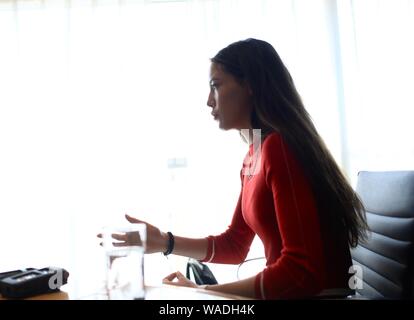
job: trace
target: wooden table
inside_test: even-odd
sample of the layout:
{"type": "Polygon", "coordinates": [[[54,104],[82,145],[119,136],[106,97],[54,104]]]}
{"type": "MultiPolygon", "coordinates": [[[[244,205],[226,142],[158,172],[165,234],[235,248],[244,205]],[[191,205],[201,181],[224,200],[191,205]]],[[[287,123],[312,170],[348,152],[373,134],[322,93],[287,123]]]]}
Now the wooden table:
{"type": "MultiPolygon", "coordinates": [[[[209,290],[174,286],[172,285],[162,285],[158,286],[146,286],[146,296],[145,300],[251,300],[251,299],[235,295],[216,292],[209,290]]],[[[65,286],[63,286],[61,291],[35,296],[26,299],[29,300],[108,300],[107,296],[103,290],[99,290],[82,296],[76,297],[69,292],[65,291],[65,286]]],[[[0,300],[6,300],[6,299],[0,296],[0,300]]]]}

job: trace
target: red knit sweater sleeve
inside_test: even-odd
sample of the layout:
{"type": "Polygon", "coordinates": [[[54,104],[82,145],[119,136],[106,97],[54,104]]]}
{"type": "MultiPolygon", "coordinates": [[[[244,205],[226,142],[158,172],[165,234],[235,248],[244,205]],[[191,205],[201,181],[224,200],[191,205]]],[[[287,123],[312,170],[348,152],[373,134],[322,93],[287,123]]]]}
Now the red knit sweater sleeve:
{"type": "Polygon", "coordinates": [[[238,264],[244,261],[248,253],[255,234],[246,223],[244,219],[243,219],[241,207],[242,193],[240,194],[232,220],[227,230],[220,235],[207,237],[208,241],[208,247],[206,256],[201,262],[208,262],[228,264],[238,264]]]}
{"type": "Polygon", "coordinates": [[[277,224],[282,242],[281,256],[273,263],[268,265],[263,271],[256,276],[255,287],[257,298],[274,299],[299,298],[309,296],[319,292],[324,285],[324,259],[319,220],[313,194],[309,183],[300,165],[279,134],[273,134],[264,141],[262,148],[262,162],[266,184],[272,193],[277,224]]]}

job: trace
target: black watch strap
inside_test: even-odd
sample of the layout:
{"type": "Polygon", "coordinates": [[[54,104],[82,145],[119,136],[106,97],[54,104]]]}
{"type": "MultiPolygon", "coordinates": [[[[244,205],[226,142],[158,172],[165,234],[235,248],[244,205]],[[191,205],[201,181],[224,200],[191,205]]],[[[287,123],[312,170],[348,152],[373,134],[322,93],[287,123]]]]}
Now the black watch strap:
{"type": "Polygon", "coordinates": [[[174,248],[174,237],[172,233],[171,232],[167,232],[168,238],[168,244],[167,249],[163,254],[166,256],[172,253],[174,248]]]}

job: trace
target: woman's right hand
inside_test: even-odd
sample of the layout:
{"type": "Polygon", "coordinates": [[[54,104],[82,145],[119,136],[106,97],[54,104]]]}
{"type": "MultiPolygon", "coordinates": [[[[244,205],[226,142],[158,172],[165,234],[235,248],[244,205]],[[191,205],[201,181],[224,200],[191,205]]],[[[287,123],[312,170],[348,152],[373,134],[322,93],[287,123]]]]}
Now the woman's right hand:
{"type": "Polygon", "coordinates": [[[144,223],[146,226],[147,239],[146,240],[146,248],[145,253],[165,252],[167,248],[168,240],[168,235],[162,232],[156,227],[146,222],[130,216],[127,214],[125,214],[126,219],[131,223],[144,223]]]}

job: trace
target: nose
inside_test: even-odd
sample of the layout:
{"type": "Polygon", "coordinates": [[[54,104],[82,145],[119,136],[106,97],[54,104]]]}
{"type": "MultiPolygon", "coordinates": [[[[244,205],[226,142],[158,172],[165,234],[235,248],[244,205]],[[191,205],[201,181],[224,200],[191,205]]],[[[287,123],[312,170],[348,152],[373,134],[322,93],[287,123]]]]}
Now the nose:
{"type": "Polygon", "coordinates": [[[208,96],[207,105],[208,106],[212,108],[214,108],[215,104],[214,98],[212,92],[210,92],[208,96]]]}

